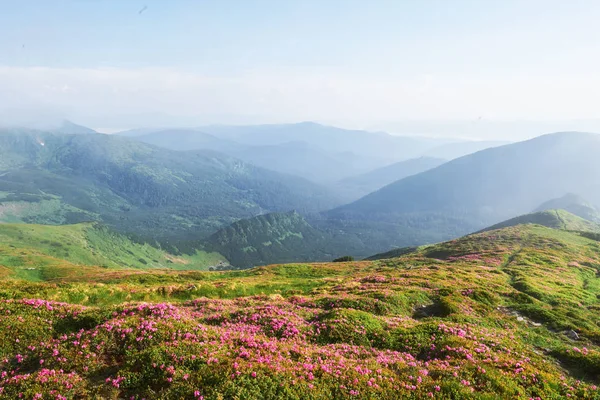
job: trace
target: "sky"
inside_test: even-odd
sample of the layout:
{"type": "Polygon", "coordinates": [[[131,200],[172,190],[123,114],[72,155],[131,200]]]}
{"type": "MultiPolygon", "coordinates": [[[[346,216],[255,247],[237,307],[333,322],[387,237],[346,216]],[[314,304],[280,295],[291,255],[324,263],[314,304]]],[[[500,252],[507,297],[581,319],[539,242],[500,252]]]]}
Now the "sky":
{"type": "Polygon", "coordinates": [[[593,0],[471,0],[343,0],[229,0],[163,1],[139,0],[17,1],[0,0],[0,121],[64,118],[106,131],[147,126],[186,126],[212,124],[284,123],[310,120],[346,127],[389,131],[393,133],[507,139],[560,130],[600,130],[600,2],[593,0]]]}

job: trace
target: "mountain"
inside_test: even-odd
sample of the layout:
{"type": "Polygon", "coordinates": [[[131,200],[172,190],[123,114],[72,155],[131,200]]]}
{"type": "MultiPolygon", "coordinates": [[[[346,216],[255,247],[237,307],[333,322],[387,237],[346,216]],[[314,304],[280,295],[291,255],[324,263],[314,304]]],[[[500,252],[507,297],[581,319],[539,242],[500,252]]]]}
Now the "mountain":
{"type": "Polygon", "coordinates": [[[327,151],[308,143],[299,141],[270,145],[266,145],[247,147],[243,149],[238,148],[226,153],[237,157],[255,165],[273,169],[279,172],[296,175],[315,182],[328,185],[342,178],[361,173],[385,164],[388,161],[353,153],[342,153],[335,151],[327,151]]]}
{"type": "MultiPolygon", "coordinates": [[[[600,225],[581,218],[564,210],[557,209],[537,212],[524,215],[510,219],[486,228],[477,232],[479,233],[522,225],[531,224],[540,225],[548,228],[585,233],[590,233],[595,234],[600,233],[600,225]]],[[[394,249],[365,258],[365,260],[376,260],[393,258],[412,253],[424,247],[404,247],[394,249]]]]}
{"type": "Polygon", "coordinates": [[[534,211],[543,211],[555,209],[562,209],[568,211],[573,214],[592,222],[600,223],[600,211],[581,197],[571,193],[558,198],[545,202],[535,209],[534,211]]]}
{"type": "MultiPolygon", "coordinates": [[[[168,129],[166,130],[159,130],[141,134],[127,136],[149,144],[173,150],[183,151],[192,150],[211,150],[225,152],[232,150],[236,150],[236,147],[246,147],[225,139],[221,139],[207,133],[195,130],[183,129],[168,129]]],[[[122,137],[127,135],[120,134],[122,137]]]]}
{"type": "Polygon", "coordinates": [[[363,174],[346,178],[338,182],[334,187],[336,193],[349,201],[352,201],[364,196],[400,179],[423,172],[436,167],[447,161],[442,159],[427,157],[421,157],[419,158],[402,161],[373,170],[363,174]]]}
{"type": "Polygon", "coordinates": [[[240,218],[246,218],[267,212],[295,210],[310,213],[330,207],[337,202],[325,189],[300,178],[284,175],[247,164],[237,159],[209,151],[178,152],[111,135],[60,135],[41,131],[13,130],[0,132],[0,221],[61,224],[88,221],[101,221],[120,232],[135,235],[143,240],[173,245],[181,240],[190,240],[206,236],[240,218]]]}
{"type": "Polygon", "coordinates": [[[332,151],[326,151],[302,141],[288,142],[269,145],[255,145],[243,144],[195,130],[164,130],[138,136],[134,139],[150,144],[175,150],[215,150],[240,159],[257,166],[288,174],[299,176],[317,182],[331,182],[346,176],[362,172],[386,162],[382,160],[370,159],[357,154],[343,154],[332,151]]]}
{"type": "Polygon", "coordinates": [[[133,138],[145,135],[160,131],[169,130],[165,128],[136,128],[134,129],[127,130],[125,131],[121,131],[114,133],[115,135],[133,138]]]}
{"type": "Polygon", "coordinates": [[[293,124],[284,124],[244,126],[207,126],[198,128],[204,132],[212,134],[218,137],[233,140],[239,143],[256,146],[265,145],[276,145],[291,142],[304,142],[326,151],[341,153],[350,153],[369,158],[388,160],[387,164],[421,156],[427,151],[447,142],[441,139],[436,139],[420,137],[396,136],[381,132],[371,132],[359,130],[350,130],[318,124],[313,122],[304,122],[293,124]]]}
{"type": "MultiPolygon", "coordinates": [[[[440,234],[447,238],[456,237],[529,212],[547,199],[561,196],[565,193],[576,192],[596,203],[600,203],[600,139],[597,134],[572,132],[546,135],[527,141],[485,150],[453,160],[431,170],[399,180],[350,204],[336,208],[325,214],[329,220],[378,222],[387,226],[393,224],[412,228],[412,235],[423,234],[430,237],[429,242],[439,241],[440,234]]],[[[410,237],[396,235],[393,244],[388,247],[413,245],[407,241],[410,237]]],[[[377,238],[369,239],[365,232],[365,242],[377,242],[377,238]]]]}
{"type": "Polygon", "coordinates": [[[272,265],[242,271],[222,272],[99,269],[56,275],[3,275],[7,269],[1,265],[0,308],[0,357],[3,374],[0,378],[3,399],[64,398],[256,399],[432,399],[570,399],[597,400],[600,375],[600,327],[597,320],[600,307],[600,242],[568,232],[529,224],[476,234],[423,248],[390,260],[272,265]]]}
{"type": "Polygon", "coordinates": [[[82,125],[77,124],[71,121],[64,119],[47,118],[42,115],[35,115],[39,118],[27,118],[27,121],[23,121],[20,123],[15,123],[9,115],[8,120],[13,122],[4,121],[4,118],[0,117],[0,131],[21,130],[36,130],[56,133],[57,134],[99,134],[94,130],[82,125]]]}
{"type": "Polygon", "coordinates": [[[271,263],[280,263],[298,261],[306,261],[325,260],[331,258],[332,254],[328,252],[328,246],[330,239],[323,233],[310,226],[302,216],[296,212],[287,213],[272,213],[238,221],[216,232],[203,242],[206,249],[224,254],[233,265],[240,267],[249,267],[271,263]]]}
{"type": "Polygon", "coordinates": [[[314,226],[298,213],[294,211],[286,213],[271,213],[237,221],[215,233],[206,239],[195,245],[190,245],[191,248],[201,248],[206,250],[223,254],[234,267],[245,268],[272,263],[321,261],[328,261],[340,256],[349,255],[361,257],[368,253],[368,250],[359,239],[360,233],[350,233],[332,229],[323,229],[314,226]]]}
{"type": "Polygon", "coordinates": [[[462,142],[446,143],[429,150],[425,154],[425,156],[450,160],[490,148],[497,147],[508,144],[510,142],[500,141],[460,141],[462,142]]]}
{"type": "Polygon", "coordinates": [[[0,265],[9,276],[32,280],[49,280],[67,276],[73,278],[94,270],[94,268],[102,268],[107,275],[116,269],[171,269],[204,270],[222,268],[229,263],[221,254],[198,251],[190,255],[174,255],[146,244],[135,243],[125,236],[112,232],[107,228],[95,223],[83,223],[81,224],[56,226],[27,224],[0,224],[0,265]]]}
{"type": "Polygon", "coordinates": [[[535,224],[544,226],[549,228],[585,232],[595,232],[600,233],[600,225],[596,224],[563,210],[545,210],[516,217],[484,229],[483,231],[487,231],[525,224],[535,224]]]}
{"type": "Polygon", "coordinates": [[[67,120],[65,120],[56,128],[50,130],[57,133],[66,134],[95,134],[99,133],[94,130],[81,125],[79,125],[67,120]]]}
{"type": "Polygon", "coordinates": [[[234,140],[238,137],[220,137],[195,129],[168,129],[149,132],[142,130],[128,131],[121,134],[146,143],[174,150],[215,150],[240,159],[257,166],[283,173],[296,175],[315,182],[328,183],[350,176],[362,173],[389,163],[391,159],[383,157],[366,156],[360,153],[344,152],[339,150],[337,146],[326,148],[303,140],[301,135],[288,137],[296,140],[284,141],[273,139],[271,143],[264,143],[260,141],[247,143],[245,137],[240,144],[234,140]]]}

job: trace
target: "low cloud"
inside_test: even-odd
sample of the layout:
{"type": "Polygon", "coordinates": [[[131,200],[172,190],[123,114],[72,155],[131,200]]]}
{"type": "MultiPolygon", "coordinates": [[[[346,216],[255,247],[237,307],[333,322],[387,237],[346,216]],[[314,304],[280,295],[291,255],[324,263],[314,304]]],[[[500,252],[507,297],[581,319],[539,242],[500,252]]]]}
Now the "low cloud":
{"type": "Polygon", "coordinates": [[[581,76],[571,77],[509,77],[495,80],[473,79],[463,76],[443,76],[426,73],[415,76],[366,77],[361,75],[341,74],[333,69],[292,68],[288,69],[252,70],[229,76],[166,68],[76,68],[0,67],[0,117],[21,119],[29,114],[58,118],[72,118],[109,128],[124,125],[152,125],[161,120],[157,116],[169,116],[187,123],[273,122],[315,120],[361,126],[377,124],[382,121],[421,120],[472,120],[482,116],[488,119],[511,120],[517,119],[542,120],[584,118],[596,118],[596,106],[600,101],[600,82],[598,78],[581,76]]]}

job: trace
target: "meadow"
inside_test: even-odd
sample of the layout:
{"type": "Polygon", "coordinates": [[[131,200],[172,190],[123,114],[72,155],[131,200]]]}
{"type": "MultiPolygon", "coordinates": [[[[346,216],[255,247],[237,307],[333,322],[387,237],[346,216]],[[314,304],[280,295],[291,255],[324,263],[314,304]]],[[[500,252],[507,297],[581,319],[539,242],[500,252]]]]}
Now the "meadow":
{"type": "Polygon", "coordinates": [[[0,398],[67,399],[77,398],[132,399],[329,399],[333,398],[388,399],[406,398],[417,399],[561,399],[565,398],[600,399],[600,351],[600,242],[578,234],[529,224],[485,232],[444,243],[422,247],[398,258],[350,262],[274,265],[239,271],[219,272],[108,268],[71,265],[81,273],[39,277],[17,276],[7,266],[0,291],[0,398]]]}

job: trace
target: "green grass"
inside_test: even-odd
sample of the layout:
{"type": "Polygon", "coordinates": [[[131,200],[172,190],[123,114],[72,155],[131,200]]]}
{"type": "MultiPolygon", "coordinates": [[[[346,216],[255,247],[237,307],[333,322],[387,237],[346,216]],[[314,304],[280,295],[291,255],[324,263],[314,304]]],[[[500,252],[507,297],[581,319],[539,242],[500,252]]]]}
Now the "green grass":
{"type": "MultiPolygon", "coordinates": [[[[220,254],[198,251],[190,255],[173,255],[151,245],[137,243],[102,226],[92,223],[57,226],[26,224],[0,224],[0,265],[12,269],[16,277],[21,278],[31,277],[31,280],[47,280],[62,276],[61,271],[77,269],[77,266],[88,266],[96,269],[125,269],[130,268],[143,269],[205,270],[211,267],[215,268],[220,262],[227,261],[220,254]]],[[[87,271],[93,268],[79,268],[87,271]]]]}
{"type": "MultiPolygon", "coordinates": [[[[53,227],[31,227],[32,231],[17,230],[20,241],[14,241],[10,256],[7,254],[0,275],[5,277],[0,288],[0,359],[28,354],[30,362],[22,367],[32,373],[40,369],[38,358],[44,357],[49,364],[77,373],[82,379],[75,388],[79,396],[117,398],[144,394],[147,398],[191,398],[196,390],[207,398],[347,398],[349,389],[357,391],[357,398],[425,398],[432,392],[440,398],[600,398],[600,254],[597,241],[583,237],[578,233],[551,229],[539,225],[514,226],[415,249],[396,258],[357,262],[282,264],[239,271],[176,271],[163,269],[109,269],[62,262],[57,258],[67,245],[79,262],[90,256],[90,242],[95,252],[110,252],[111,245],[129,248],[130,261],[155,250],[120,243],[123,238],[91,225],[73,225],[62,231],[53,231],[53,227]],[[52,342],[69,360],[65,365],[27,347],[52,342]],[[72,348],[75,334],[99,346],[100,358],[84,358],[89,350],[72,348]],[[53,304],[57,311],[48,311],[44,306],[33,308],[14,300],[38,298],[67,304],[53,304]],[[142,302],[167,303],[159,306],[174,313],[155,317],[143,310],[142,302]],[[331,377],[317,368],[308,377],[306,367],[336,359],[331,377]],[[16,247],[39,242],[38,251],[55,252],[55,259],[30,253],[27,247],[16,247]],[[385,359],[400,354],[410,361],[391,367],[385,359]],[[178,373],[169,375],[151,365],[175,365],[178,373]],[[407,382],[417,388],[409,390],[377,376],[394,377],[394,382],[407,382]],[[120,387],[105,385],[105,378],[125,377],[120,387]],[[156,329],[152,339],[138,339],[146,333],[149,320],[156,329]],[[20,265],[48,265],[44,268],[29,269],[20,265]],[[9,334],[22,338],[19,344],[9,338],[9,334]],[[39,320],[51,325],[38,329],[39,320]],[[116,325],[122,335],[111,332],[116,325]],[[209,365],[210,356],[219,360],[209,365]],[[571,329],[580,337],[574,341],[571,329]]],[[[5,237],[19,238],[11,226],[0,227],[5,237]]],[[[47,390],[46,386],[19,387],[19,390],[47,390]]],[[[4,368],[22,368],[12,360],[4,368]]]]}
{"type": "Polygon", "coordinates": [[[600,225],[597,224],[584,219],[564,210],[547,210],[520,216],[503,222],[485,229],[484,231],[486,231],[524,224],[534,224],[556,229],[564,230],[594,232],[600,232],[600,225]]]}

